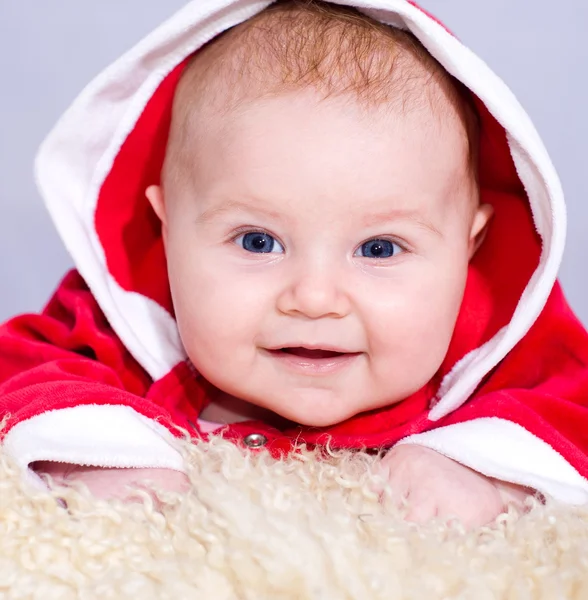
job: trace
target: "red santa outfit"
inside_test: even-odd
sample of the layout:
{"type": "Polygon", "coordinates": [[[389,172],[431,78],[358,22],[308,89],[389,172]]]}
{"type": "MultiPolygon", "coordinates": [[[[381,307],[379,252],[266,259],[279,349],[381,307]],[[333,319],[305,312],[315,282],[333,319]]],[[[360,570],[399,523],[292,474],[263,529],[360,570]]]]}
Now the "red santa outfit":
{"type": "MultiPolygon", "coordinates": [[[[47,460],[110,467],[159,467],[182,470],[182,460],[174,442],[175,425],[198,430],[198,415],[209,400],[210,385],[190,365],[180,342],[171,303],[159,223],[143,193],[150,184],[158,183],[168,134],[174,90],[187,58],[214,37],[268,7],[270,0],[193,0],[94,80],[68,110],[40,149],[37,165],[38,186],[78,270],[68,274],[42,314],[17,317],[0,328],[0,412],[7,417],[3,435],[4,447],[24,469],[34,461],[47,460]]],[[[329,439],[340,448],[389,447],[397,443],[425,445],[486,475],[529,486],[571,504],[588,502],[588,335],[569,308],[555,279],[564,247],[566,217],[561,186],[549,158],[529,118],[499,77],[432,17],[408,0],[340,0],[387,24],[411,30],[446,70],[465,84],[475,96],[482,120],[480,179],[482,202],[492,204],[495,212],[486,240],[470,264],[465,296],[450,348],[437,377],[424,389],[402,402],[323,429],[299,427],[280,432],[259,421],[229,425],[224,434],[252,446],[264,445],[274,451],[288,451],[296,441],[319,445],[329,439]]]]}

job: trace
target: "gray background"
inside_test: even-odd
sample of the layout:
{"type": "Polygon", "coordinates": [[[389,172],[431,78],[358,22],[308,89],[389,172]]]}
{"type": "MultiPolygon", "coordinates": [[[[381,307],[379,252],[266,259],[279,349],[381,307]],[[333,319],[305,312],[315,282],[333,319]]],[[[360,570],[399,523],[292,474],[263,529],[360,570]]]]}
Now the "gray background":
{"type": "MultiPolygon", "coordinates": [[[[0,321],[20,312],[40,310],[71,263],[51,225],[33,182],[32,167],[37,145],[88,80],[184,3],[180,0],[104,0],[97,2],[74,0],[0,0],[0,282],[0,321]]],[[[532,117],[549,150],[562,179],[567,198],[570,220],[567,250],[560,276],[571,304],[583,321],[588,325],[588,283],[586,279],[588,251],[586,189],[588,122],[588,2],[584,0],[422,0],[422,6],[436,14],[468,45],[484,58],[513,89],[532,117]]]]}

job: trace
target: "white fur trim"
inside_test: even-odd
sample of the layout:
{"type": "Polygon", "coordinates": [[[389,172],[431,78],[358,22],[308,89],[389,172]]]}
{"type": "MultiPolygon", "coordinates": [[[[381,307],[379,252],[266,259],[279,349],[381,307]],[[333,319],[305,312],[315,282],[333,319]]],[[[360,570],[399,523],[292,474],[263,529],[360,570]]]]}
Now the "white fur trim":
{"type": "Polygon", "coordinates": [[[82,405],[74,407],[46,412],[17,424],[6,434],[3,444],[5,451],[23,470],[36,461],[51,461],[102,467],[165,468],[181,471],[185,471],[181,454],[174,446],[175,438],[162,425],[141,415],[129,407],[109,405],[82,405]]]}
{"type": "Polygon", "coordinates": [[[483,418],[443,427],[405,438],[398,444],[414,444],[430,448],[480,473],[500,480],[530,487],[565,503],[581,505],[588,503],[588,481],[583,477],[557,452],[549,445],[519,425],[499,418],[483,418]]]}
{"type": "MultiPolygon", "coordinates": [[[[106,270],[104,256],[94,229],[94,213],[99,190],[124,140],[135,124],[148,100],[164,77],[188,55],[219,33],[245,20],[269,5],[271,0],[193,0],[92,82],[62,118],[41,149],[37,163],[37,177],[40,189],[60,233],[78,268],[93,292],[117,334],[139,363],[157,380],[184,356],[173,318],[150,300],[120,289],[106,270]]],[[[541,311],[554,282],[563,252],[565,233],[565,211],[560,183],[541,141],[530,120],[506,85],[476,56],[441,26],[405,0],[359,0],[351,3],[338,0],[339,4],[351,5],[384,22],[411,30],[447,70],[475,92],[506,130],[515,163],[529,196],[536,227],[544,242],[540,265],[530,281],[509,324],[485,345],[464,358],[443,381],[437,403],[429,417],[434,420],[441,418],[464,402],[482,379],[513,347],[527,332],[541,311]]]]}

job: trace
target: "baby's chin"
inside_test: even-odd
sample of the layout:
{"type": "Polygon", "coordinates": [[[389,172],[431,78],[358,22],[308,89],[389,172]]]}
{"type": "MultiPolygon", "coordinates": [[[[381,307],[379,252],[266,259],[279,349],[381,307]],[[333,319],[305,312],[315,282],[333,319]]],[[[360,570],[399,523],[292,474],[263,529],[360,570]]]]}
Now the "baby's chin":
{"type": "MultiPolygon", "coordinates": [[[[307,427],[325,428],[334,426],[344,422],[360,414],[380,409],[395,404],[394,400],[391,401],[389,395],[385,398],[372,397],[368,403],[365,398],[355,398],[350,395],[346,396],[331,389],[321,389],[303,388],[294,393],[290,390],[275,391],[271,396],[252,394],[243,396],[248,398],[247,402],[256,406],[260,409],[274,414],[276,420],[286,421],[292,424],[307,427]],[[281,401],[275,400],[281,397],[281,401]]],[[[267,418],[262,419],[267,422],[267,418]]]]}
{"type": "Polygon", "coordinates": [[[298,425],[306,427],[312,427],[323,428],[335,426],[348,420],[368,410],[369,409],[349,410],[341,410],[341,407],[331,407],[330,410],[319,407],[309,407],[308,410],[285,410],[275,413],[281,418],[298,425]]]}
{"type": "MultiPolygon", "coordinates": [[[[389,393],[385,399],[373,397],[367,403],[365,397],[360,398],[348,397],[333,390],[308,388],[299,390],[294,394],[289,390],[275,390],[269,398],[265,393],[252,393],[252,390],[232,389],[228,392],[216,387],[212,404],[223,410],[222,421],[228,416],[234,422],[252,420],[262,421],[280,430],[288,429],[294,426],[325,428],[340,424],[358,415],[385,408],[401,400],[390,399],[389,393]],[[281,397],[282,401],[275,402],[277,397],[281,397]]],[[[208,406],[204,417],[213,421],[220,419],[213,406],[208,406]]]]}

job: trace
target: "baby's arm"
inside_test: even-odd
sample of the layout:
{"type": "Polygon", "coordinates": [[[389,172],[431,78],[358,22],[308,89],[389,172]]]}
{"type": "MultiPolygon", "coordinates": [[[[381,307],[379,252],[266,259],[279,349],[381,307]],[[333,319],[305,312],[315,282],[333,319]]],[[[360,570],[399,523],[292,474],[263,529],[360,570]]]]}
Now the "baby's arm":
{"type": "Polygon", "coordinates": [[[170,469],[156,468],[104,468],[46,461],[39,461],[30,466],[39,475],[49,475],[58,484],[83,483],[94,497],[105,499],[117,498],[126,501],[137,497],[134,489],[144,489],[147,485],[157,490],[180,492],[186,492],[189,487],[189,479],[184,473],[170,469]]]}
{"type": "MultiPolygon", "coordinates": [[[[155,466],[157,471],[170,470],[174,478],[184,467],[182,456],[175,442],[171,423],[186,427],[186,416],[177,408],[170,384],[159,396],[153,390],[152,380],[134,359],[114,332],[79,274],[72,272],[64,279],[43,313],[17,317],[0,326],[0,419],[4,420],[0,438],[4,451],[23,472],[23,478],[38,486],[39,479],[30,465],[53,462],[51,469],[55,474],[58,469],[84,477],[95,492],[94,479],[100,471],[82,466],[79,472],[66,467],[65,463],[103,467],[102,476],[110,471],[115,481],[137,475],[155,466]],[[120,470],[113,467],[127,467],[134,470],[120,470]]],[[[172,382],[183,377],[178,369],[170,374],[172,382]]]]}
{"type": "Polygon", "coordinates": [[[391,491],[398,498],[407,498],[407,520],[423,523],[435,517],[447,518],[456,517],[468,528],[489,524],[510,504],[522,506],[526,498],[535,492],[528,488],[487,477],[429,448],[413,444],[397,445],[385,455],[377,469],[388,483],[391,491]]]}
{"type": "MultiPolygon", "coordinates": [[[[435,517],[447,518],[456,517],[468,528],[487,524],[502,512],[508,504],[522,505],[524,500],[534,492],[528,488],[489,478],[458,463],[429,448],[408,444],[394,447],[382,460],[378,468],[398,500],[404,496],[408,501],[407,520],[423,523],[435,517]]],[[[170,469],[152,468],[103,468],[40,460],[32,465],[36,473],[49,475],[57,484],[83,483],[96,498],[109,499],[116,498],[127,501],[138,498],[133,489],[151,487],[161,490],[183,493],[189,489],[189,480],[184,473],[170,469]]]]}

